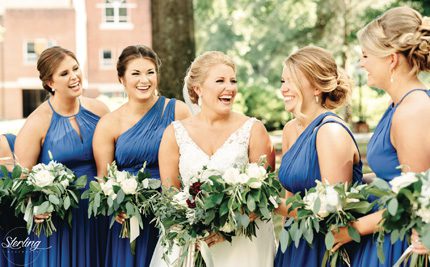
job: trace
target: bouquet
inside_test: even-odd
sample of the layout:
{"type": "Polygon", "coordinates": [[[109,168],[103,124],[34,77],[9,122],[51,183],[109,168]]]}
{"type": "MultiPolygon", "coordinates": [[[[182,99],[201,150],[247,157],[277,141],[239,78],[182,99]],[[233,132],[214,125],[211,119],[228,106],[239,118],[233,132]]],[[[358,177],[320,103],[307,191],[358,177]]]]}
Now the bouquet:
{"type": "Polygon", "coordinates": [[[323,234],[325,238],[326,251],[321,266],[326,266],[327,262],[330,261],[330,266],[335,266],[340,255],[346,264],[350,267],[350,262],[348,254],[344,247],[333,253],[330,252],[334,244],[334,237],[332,231],[337,231],[341,227],[347,227],[349,236],[356,242],[360,242],[360,235],[357,231],[351,224],[357,217],[365,214],[371,210],[372,206],[367,200],[368,195],[365,189],[365,185],[341,183],[333,185],[316,180],[316,186],[305,192],[303,198],[300,192],[287,199],[286,204],[290,205],[289,212],[297,209],[297,218],[290,217],[285,224],[288,230],[284,228],[280,235],[280,242],[282,251],[285,251],[292,241],[297,248],[302,237],[308,244],[312,244],[315,234],[323,234]]]}
{"type": "MultiPolygon", "coordinates": [[[[67,219],[69,226],[71,226],[72,216],[72,208],[77,208],[79,203],[80,189],[84,189],[87,181],[87,176],[82,176],[77,179],[73,172],[62,164],[52,160],[47,164],[39,163],[32,168],[30,172],[19,167],[15,167],[12,175],[14,179],[11,189],[11,193],[13,196],[12,205],[15,205],[15,212],[18,216],[19,213],[24,214],[24,219],[27,223],[28,234],[33,228],[33,216],[48,213],[53,213],[61,219],[67,219]],[[28,175],[26,179],[20,178],[22,172],[28,175]]],[[[34,227],[34,233],[39,236],[43,229],[45,234],[48,238],[56,229],[51,216],[42,223],[37,223],[34,227]]]]}
{"type": "Polygon", "coordinates": [[[157,225],[161,231],[160,241],[165,249],[163,258],[167,260],[175,245],[180,249],[179,256],[175,261],[181,267],[184,263],[188,266],[213,266],[208,246],[203,240],[212,233],[216,233],[224,237],[227,241],[231,241],[233,236],[244,235],[250,238],[256,235],[256,223],[249,220],[251,213],[265,221],[271,220],[271,213],[278,205],[281,186],[274,173],[268,173],[264,167],[264,158],[258,163],[251,163],[241,167],[233,167],[226,170],[223,174],[218,171],[209,169],[205,167],[183,184],[181,190],[173,188],[163,189],[162,197],[156,208],[156,215],[157,225]],[[198,246],[199,250],[194,249],[198,246]]]}
{"type": "Polygon", "coordinates": [[[120,234],[120,238],[130,238],[130,242],[132,246],[132,250],[134,253],[134,242],[143,226],[142,213],[145,217],[154,213],[152,207],[159,197],[159,193],[158,189],[162,186],[160,180],[156,179],[151,179],[149,173],[145,172],[146,162],[143,166],[135,175],[125,171],[118,171],[116,164],[114,162],[108,166],[108,173],[106,177],[98,178],[98,181],[91,181],[89,189],[83,193],[82,198],[89,199],[88,217],[102,215],[112,216],[110,227],[112,227],[116,217],[123,211],[127,218],[123,224],[120,234]]]}
{"type": "Polygon", "coordinates": [[[195,175],[187,183],[182,185],[182,190],[173,187],[167,188],[163,188],[162,194],[160,199],[154,208],[156,217],[156,224],[161,233],[160,238],[161,245],[164,249],[163,259],[170,264],[177,266],[213,266],[212,259],[207,245],[203,240],[212,232],[218,232],[216,225],[213,224],[214,217],[208,217],[205,210],[202,188],[204,184],[210,183],[209,177],[218,173],[204,168],[195,175]],[[199,250],[195,251],[198,243],[199,250]]]}
{"type": "MultiPolygon", "coordinates": [[[[378,256],[381,262],[384,262],[383,246],[385,233],[391,233],[391,243],[395,243],[398,239],[402,240],[411,233],[411,229],[416,229],[421,238],[422,243],[428,248],[430,248],[430,169],[422,173],[415,173],[409,172],[395,178],[388,183],[381,179],[375,179],[368,191],[379,198],[377,201],[379,205],[380,209],[384,209],[381,222],[379,223],[378,240],[378,256]]],[[[409,261],[410,266],[423,266],[429,262],[429,255],[418,255],[412,253],[412,246],[410,246],[394,266],[398,266],[409,261]]]]}
{"type": "Polygon", "coordinates": [[[237,235],[243,235],[250,238],[256,235],[256,221],[251,221],[250,216],[257,217],[263,221],[267,221],[271,220],[271,214],[273,210],[277,208],[280,201],[279,197],[282,187],[276,177],[276,173],[269,172],[263,167],[266,158],[262,157],[259,163],[249,163],[242,167],[233,167],[228,169],[221,175],[215,175],[209,178],[211,182],[202,185],[204,200],[203,199],[207,220],[214,220],[220,231],[228,234],[232,236],[237,235]]]}

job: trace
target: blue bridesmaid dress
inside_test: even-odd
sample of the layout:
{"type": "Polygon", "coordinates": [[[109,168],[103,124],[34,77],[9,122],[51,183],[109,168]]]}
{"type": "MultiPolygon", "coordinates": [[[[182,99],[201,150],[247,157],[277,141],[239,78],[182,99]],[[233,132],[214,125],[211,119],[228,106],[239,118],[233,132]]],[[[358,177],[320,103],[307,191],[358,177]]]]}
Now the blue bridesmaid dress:
{"type": "MultiPolygon", "coordinates": [[[[3,199],[3,203],[1,204],[0,221],[0,267],[12,267],[16,265],[23,265],[24,251],[21,246],[11,248],[12,241],[15,237],[17,241],[21,241],[25,239],[25,230],[21,227],[25,227],[25,222],[20,218],[15,217],[15,212],[9,201],[3,199]]],[[[14,152],[14,147],[16,136],[13,134],[3,134],[6,138],[11,151],[14,152]]],[[[0,172],[0,178],[3,178],[3,174],[4,173],[0,172]]]]}
{"type": "MultiPolygon", "coordinates": [[[[116,141],[115,150],[115,160],[119,170],[124,170],[133,173],[137,173],[142,167],[144,162],[147,161],[146,170],[150,172],[152,178],[160,179],[158,163],[158,153],[161,140],[163,133],[166,128],[175,118],[175,99],[171,99],[165,108],[165,98],[161,95],[158,100],[144,116],[133,126],[120,135],[116,141]]],[[[144,218],[144,227],[136,241],[135,255],[131,254],[129,238],[125,239],[119,237],[121,228],[120,224],[115,222],[110,232],[108,239],[108,246],[106,254],[106,267],[138,266],[140,267],[149,266],[158,238],[158,231],[155,227],[154,223],[149,223],[153,218],[144,218]]]]}
{"type": "MultiPolygon", "coordinates": [[[[387,181],[388,182],[401,174],[401,170],[396,168],[400,165],[396,150],[391,143],[390,134],[392,119],[394,113],[405,97],[407,97],[411,92],[420,91],[426,92],[430,97],[430,91],[423,89],[414,89],[405,94],[399,102],[395,105],[391,104],[386,111],[375,129],[374,133],[369,142],[367,148],[367,157],[369,165],[376,175],[378,177],[387,181]]],[[[393,266],[403,253],[407,249],[409,245],[407,240],[399,241],[391,245],[390,236],[388,233],[384,239],[383,249],[385,257],[385,261],[383,264],[379,262],[377,255],[377,247],[376,236],[370,235],[363,237],[360,247],[355,258],[352,266],[360,266],[367,267],[372,266],[385,267],[389,267],[393,266]]]]}
{"type": "MultiPolygon", "coordinates": [[[[302,192],[316,186],[315,180],[321,180],[316,143],[317,134],[320,127],[327,123],[338,123],[347,131],[355,142],[353,135],[347,127],[338,121],[329,118],[324,120],[327,116],[338,116],[331,112],[327,112],[316,117],[291,147],[283,156],[279,172],[279,178],[281,183],[288,191],[293,193],[302,192]]],[[[311,267],[321,266],[322,260],[326,249],[323,235],[316,235],[311,247],[305,240],[301,240],[297,249],[292,242],[283,254],[279,246],[275,261],[274,267],[306,266],[311,267]]],[[[362,176],[362,162],[361,161],[353,166],[353,182],[361,182],[362,176]]],[[[358,245],[351,242],[346,248],[350,257],[353,259],[355,248],[358,245]]],[[[342,260],[338,258],[338,265],[341,265],[342,260]]]]}
{"type": "MultiPolygon", "coordinates": [[[[94,218],[88,219],[88,200],[80,200],[79,208],[73,210],[72,228],[70,228],[66,220],[61,221],[53,215],[53,220],[57,231],[53,233],[50,237],[46,237],[42,232],[40,237],[35,236],[33,232],[30,235],[30,240],[40,242],[37,248],[32,250],[27,247],[25,255],[25,265],[36,266],[68,267],[99,266],[103,264],[106,245],[106,238],[108,222],[106,217],[94,218]]],[[[48,103],[53,112],[52,119],[41,150],[38,162],[46,164],[50,162],[49,152],[51,152],[54,160],[63,164],[72,170],[77,177],[87,174],[87,189],[91,180],[96,176],[96,167],[92,147],[92,141],[96,125],[99,121],[99,117],[85,108],[80,104],[79,110],[77,114],[73,116],[63,116],[57,113],[53,108],[49,100],[48,103]],[[72,126],[70,122],[70,117],[74,117],[80,129],[80,136],[72,126]]]]}

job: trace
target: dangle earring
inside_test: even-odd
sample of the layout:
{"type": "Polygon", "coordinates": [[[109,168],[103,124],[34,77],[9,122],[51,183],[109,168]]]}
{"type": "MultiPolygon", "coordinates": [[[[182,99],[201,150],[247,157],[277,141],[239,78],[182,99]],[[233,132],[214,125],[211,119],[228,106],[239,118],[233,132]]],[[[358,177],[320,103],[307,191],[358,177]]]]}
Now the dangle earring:
{"type": "Polygon", "coordinates": [[[394,82],[393,73],[391,73],[390,78],[390,82],[393,83],[394,82]]]}
{"type": "Polygon", "coordinates": [[[315,100],[318,105],[319,101],[318,95],[315,95],[315,100]]]}

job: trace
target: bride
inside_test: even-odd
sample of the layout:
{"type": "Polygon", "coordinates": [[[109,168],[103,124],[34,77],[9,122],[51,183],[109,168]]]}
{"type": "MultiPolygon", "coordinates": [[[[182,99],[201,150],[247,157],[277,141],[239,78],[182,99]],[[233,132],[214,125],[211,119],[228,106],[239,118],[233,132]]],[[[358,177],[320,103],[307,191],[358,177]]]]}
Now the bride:
{"type": "MultiPolygon", "coordinates": [[[[165,131],[161,142],[159,153],[159,163],[161,180],[164,186],[174,186],[178,188],[190,178],[205,166],[209,169],[216,170],[221,173],[234,165],[243,165],[249,162],[257,162],[262,155],[266,155],[270,166],[274,170],[274,151],[268,134],[263,124],[257,120],[231,111],[234,100],[237,93],[236,69],[234,64],[230,58],[221,52],[211,51],[203,54],[196,58],[190,67],[185,81],[191,101],[201,106],[201,111],[188,119],[173,122],[165,131]]],[[[220,235],[212,234],[205,241],[209,246],[212,254],[214,266],[218,267],[254,266],[258,267],[273,265],[275,250],[275,243],[273,222],[262,222],[257,217],[257,237],[250,239],[242,236],[234,237],[231,243],[224,240],[220,235]]],[[[170,266],[162,260],[163,249],[159,242],[152,258],[151,266],[170,266]]],[[[172,253],[171,259],[175,260],[179,253],[178,249],[172,253]]]]}

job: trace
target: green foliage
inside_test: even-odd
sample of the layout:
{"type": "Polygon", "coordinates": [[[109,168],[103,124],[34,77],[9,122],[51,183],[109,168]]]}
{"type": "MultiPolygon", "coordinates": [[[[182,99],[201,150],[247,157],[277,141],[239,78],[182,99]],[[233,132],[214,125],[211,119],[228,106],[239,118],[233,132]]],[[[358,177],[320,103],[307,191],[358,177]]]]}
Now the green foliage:
{"type": "MultiPolygon", "coordinates": [[[[421,11],[429,10],[429,1],[369,0],[353,0],[349,1],[337,0],[257,0],[253,1],[245,0],[221,0],[217,1],[199,0],[194,0],[195,29],[197,54],[210,50],[219,50],[225,52],[232,57],[237,65],[239,86],[242,97],[239,102],[238,110],[262,120],[269,130],[279,129],[292,117],[284,111],[282,98],[277,92],[280,86],[279,82],[281,73],[283,60],[293,51],[300,47],[311,44],[317,45],[332,51],[339,65],[349,70],[355,65],[360,56],[356,34],[358,30],[389,8],[395,6],[407,4],[421,11]]],[[[353,103],[354,120],[363,115],[358,113],[358,101],[353,103]]],[[[370,109],[365,115],[369,116],[374,113],[378,120],[383,111],[370,109]]],[[[364,104],[374,96],[364,95],[364,104]]],[[[382,90],[374,89],[377,97],[381,96],[382,90]]]]}

